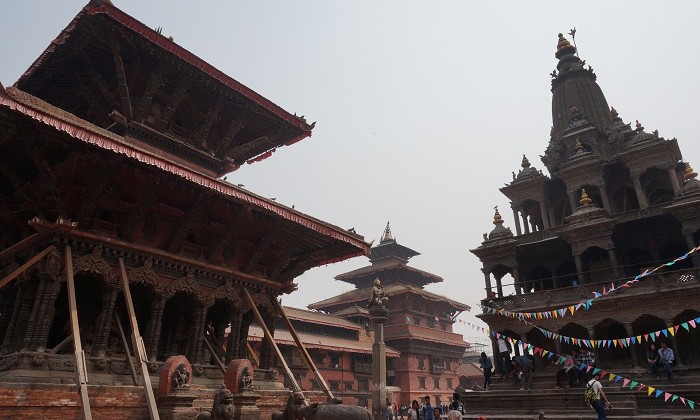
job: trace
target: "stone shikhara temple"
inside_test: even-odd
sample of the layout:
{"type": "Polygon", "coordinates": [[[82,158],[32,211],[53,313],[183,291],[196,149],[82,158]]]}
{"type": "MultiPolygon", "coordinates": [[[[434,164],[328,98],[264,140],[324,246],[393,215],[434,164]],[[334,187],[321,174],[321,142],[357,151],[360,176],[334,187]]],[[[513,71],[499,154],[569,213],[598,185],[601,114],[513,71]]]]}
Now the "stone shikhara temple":
{"type": "MultiPolygon", "coordinates": [[[[247,357],[247,334],[254,317],[242,292],[246,289],[273,333],[277,296],[295,290],[294,278],[313,267],[368,253],[369,247],[363,238],[220,179],[223,175],[310,136],[314,125],[284,110],[104,0],[93,0],[77,15],[12,87],[0,87],[0,281],[0,379],[6,392],[19,392],[26,383],[49,384],[73,383],[76,360],[73,355],[67,269],[74,279],[77,316],[89,385],[131,384],[131,372],[116,320],[121,318],[127,338],[130,330],[121,279],[127,278],[150,372],[155,375],[168,356],[185,355],[201,383],[221,384],[223,376],[204,342],[205,333],[225,347],[224,362],[247,357]]],[[[271,345],[264,340],[255,380],[273,380],[271,345]]],[[[76,392],[46,386],[29,396],[50,406],[55,392],[73,399],[76,392]]],[[[19,415],[2,406],[0,417],[19,415]]]]}
{"type": "MultiPolygon", "coordinates": [[[[552,126],[549,143],[541,159],[550,175],[537,170],[524,155],[521,168],[500,191],[510,200],[516,233],[506,228],[500,212],[496,210],[493,222],[495,227],[477,248],[471,250],[482,262],[487,297],[482,301],[484,306],[515,312],[538,312],[567,307],[592,298],[593,293],[634,278],[645,271],[680,257],[700,244],[700,182],[689,164],[683,161],[677,139],[665,139],[656,131],[647,132],[638,120],[635,124],[625,123],[616,110],[610,106],[596,81],[597,75],[578,57],[575,47],[560,33],[556,51],[557,67],[552,74],[552,126]]],[[[695,251],[686,258],[653,273],[631,287],[595,300],[588,310],[577,311],[574,316],[532,320],[537,326],[567,337],[602,340],[641,336],[685,323],[700,316],[700,255],[695,251]]],[[[675,384],[663,384],[662,388],[697,400],[700,371],[700,330],[680,328],[674,334],[660,335],[676,353],[678,378],[675,384]]],[[[639,344],[595,348],[597,367],[647,382],[646,340],[639,344]]],[[[485,311],[480,317],[489,325],[490,330],[553,352],[570,351],[575,347],[570,342],[550,339],[532,325],[485,311]]],[[[582,405],[580,398],[567,400],[566,396],[538,395],[538,388],[553,388],[555,368],[547,368],[549,361],[536,355],[536,364],[545,378],[532,394],[530,409],[554,410],[582,405]]],[[[664,399],[647,398],[646,394],[605,389],[612,399],[632,398],[634,415],[660,410],[684,409],[681,404],[665,404],[664,399]]],[[[524,408],[504,401],[492,401],[494,407],[524,408]]],[[[491,407],[487,398],[478,403],[483,407],[491,407]]],[[[494,342],[494,355],[499,352],[494,342]]]]}

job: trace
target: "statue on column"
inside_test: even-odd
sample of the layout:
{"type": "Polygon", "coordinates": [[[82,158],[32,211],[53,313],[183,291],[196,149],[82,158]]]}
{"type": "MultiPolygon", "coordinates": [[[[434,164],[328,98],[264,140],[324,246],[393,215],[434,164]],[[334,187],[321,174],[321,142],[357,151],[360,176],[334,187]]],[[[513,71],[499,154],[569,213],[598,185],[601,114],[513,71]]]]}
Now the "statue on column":
{"type": "Polygon", "coordinates": [[[373,308],[375,307],[384,309],[385,305],[388,300],[384,293],[383,287],[381,285],[379,278],[376,278],[374,281],[373,293],[368,303],[368,308],[373,308]]]}

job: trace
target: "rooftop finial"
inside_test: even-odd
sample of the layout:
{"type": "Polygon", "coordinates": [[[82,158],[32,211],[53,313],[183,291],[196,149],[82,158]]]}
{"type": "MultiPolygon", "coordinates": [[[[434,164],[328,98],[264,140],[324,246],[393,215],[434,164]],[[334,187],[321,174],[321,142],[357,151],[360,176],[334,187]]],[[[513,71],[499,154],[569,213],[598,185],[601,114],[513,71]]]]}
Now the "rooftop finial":
{"type": "Polygon", "coordinates": [[[387,224],[384,231],[381,239],[380,242],[387,242],[394,241],[394,239],[391,232],[389,220],[388,222],[387,220],[387,224]]]}
{"type": "Polygon", "coordinates": [[[502,217],[501,216],[498,210],[498,206],[495,206],[494,209],[495,211],[493,223],[495,225],[502,225],[503,223],[502,217]]]}
{"type": "Polygon", "coordinates": [[[577,153],[582,151],[583,150],[583,146],[580,141],[580,139],[577,139],[576,142],[575,146],[577,153]]]}
{"type": "Polygon", "coordinates": [[[686,167],[684,175],[684,181],[688,181],[697,177],[698,173],[694,171],[690,164],[686,161],[686,167]]]}
{"type": "Polygon", "coordinates": [[[524,153],[523,156],[521,166],[524,168],[529,168],[531,165],[529,161],[526,157],[524,153]]]}
{"type": "Polygon", "coordinates": [[[558,36],[557,50],[554,56],[559,59],[563,56],[567,54],[572,54],[576,53],[576,47],[572,45],[564,36],[562,33],[559,33],[558,36]]]}
{"type": "Polygon", "coordinates": [[[581,196],[579,203],[581,206],[593,204],[591,203],[593,202],[587,194],[585,190],[586,189],[582,189],[581,196]]]}

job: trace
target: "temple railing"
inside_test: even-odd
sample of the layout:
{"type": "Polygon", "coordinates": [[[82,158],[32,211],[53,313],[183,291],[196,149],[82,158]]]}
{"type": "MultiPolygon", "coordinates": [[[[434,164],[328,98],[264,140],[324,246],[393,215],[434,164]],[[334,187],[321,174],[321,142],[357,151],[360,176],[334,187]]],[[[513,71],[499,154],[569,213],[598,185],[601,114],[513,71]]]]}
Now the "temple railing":
{"type": "MultiPolygon", "coordinates": [[[[604,287],[609,288],[611,281],[590,283],[577,286],[552,289],[497,298],[488,298],[481,300],[484,305],[492,307],[499,307],[509,310],[524,311],[545,308],[559,307],[578,303],[584,300],[593,298],[593,291],[601,291],[604,287]],[[488,303],[492,301],[495,305],[488,303]]],[[[639,282],[619,293],[621,295],[630,296],[646,294],[650,292],[657,292],[683,289],[691,287],[695,288],[700,287],[700,269],[692,268],[693,269],[680,270],[667,273],[657,273],[641,278],[639,282]]],[[[620,285],[632,278],[626,278],[611,282],[620,285]]]]}

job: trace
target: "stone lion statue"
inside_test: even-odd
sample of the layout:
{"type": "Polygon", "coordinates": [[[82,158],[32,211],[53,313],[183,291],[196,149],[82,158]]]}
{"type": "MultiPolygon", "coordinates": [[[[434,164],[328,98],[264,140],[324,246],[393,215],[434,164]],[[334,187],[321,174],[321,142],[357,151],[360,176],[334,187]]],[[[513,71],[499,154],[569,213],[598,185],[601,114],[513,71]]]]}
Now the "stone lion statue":
{"type": "Polygon", "coordinates": [[[374,420],[372,414],[366,409],[362,407],[342,404],[342,400],[335,398],[328,402],[323,404],[315,403],[307,406],[303,405],[304,397],[300,392],[291,392],[284,411],[278,411],[272,414],[272,420],[374,420]]]}
{"type": "Polygon", "coordinates": [[[228,389],[222,388],[215,393],[211,412],[207,412],[200,414],[196,417],[196,420],[233,420],[235,415],[235,407],[233,403],[233,395],[228,389]]]}

